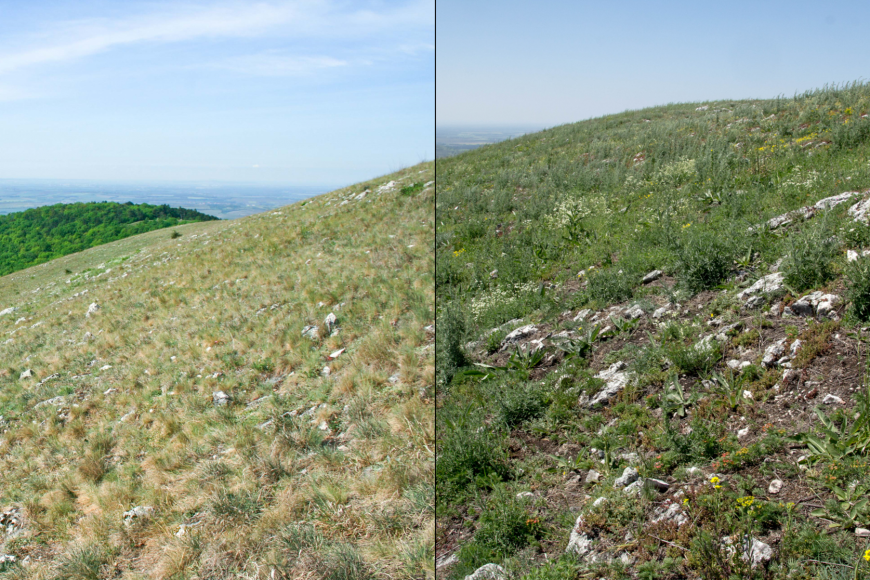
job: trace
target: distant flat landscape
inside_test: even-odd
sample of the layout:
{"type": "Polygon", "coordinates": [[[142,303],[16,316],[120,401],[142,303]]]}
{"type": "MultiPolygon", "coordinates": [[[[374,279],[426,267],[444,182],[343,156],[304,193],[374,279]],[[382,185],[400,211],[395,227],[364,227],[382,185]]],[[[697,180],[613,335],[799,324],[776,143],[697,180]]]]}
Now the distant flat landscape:
{"type": "Polygon", "coordinates": [[[103,201],[145,203],[192,209],[223,219],[233,219],[270,210],[336,189],[336,185],[326,186],[273,186],[196,183],[122,183],[56,180],[2,179],[0,183],[0,216],[35,207],[60,203],[103,201]]]}
{"type": "Polygon", "coordinates": [[[526,134],[539,131],[545,127],[538,126],[445,126],[436,127],[436,159],[455,155],[488,144],[495,143],[526,134]]]}

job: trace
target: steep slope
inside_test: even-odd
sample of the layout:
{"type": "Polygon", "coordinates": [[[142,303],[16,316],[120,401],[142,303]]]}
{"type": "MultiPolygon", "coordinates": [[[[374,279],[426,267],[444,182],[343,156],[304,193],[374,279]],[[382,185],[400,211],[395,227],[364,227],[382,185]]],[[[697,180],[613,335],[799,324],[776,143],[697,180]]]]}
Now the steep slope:
{"type": "Polygon", "coordinates": [[[866,483],[870,436],[870,390],[866,326],[870,319],[870,84],[856,83],[783,99],[670,105],[563,126],[439,161],[436,210],[437,571],[443,577],[462,578],[485,564],[505,578],[857,578],[870,576],[870,491],[866,483]]]}
{"type": "Polygon", "coordinates": [[[421,578],[433,572],[434,462],[434,409],[430,398],[434,375],[434,280],[432,252],[433,166],[431,162],[270,212],[230,222],[207,222],[176,227],[179,238],[160,230],[105,245],[0,278],[0,414],[4,415],[0,450],[0,498],[4,535],[5,576],[28,578],[421,578]]]}

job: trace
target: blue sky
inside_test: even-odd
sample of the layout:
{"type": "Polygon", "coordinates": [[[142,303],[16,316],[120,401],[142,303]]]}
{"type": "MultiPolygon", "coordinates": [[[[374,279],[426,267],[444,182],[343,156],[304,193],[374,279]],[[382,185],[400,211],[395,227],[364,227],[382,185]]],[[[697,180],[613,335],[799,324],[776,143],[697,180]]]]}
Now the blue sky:
{"type": "Polygon", "coordinates": [[[870,79],[870,43],[866,32],[870,18],[870,2],[739,2],[636,2],[439,0],[436,21],[436,124],[441,125],[526,125],[551,126],[633,109],[676,102],[789,96],[828,84],[870,79]]]}
{"type": "Polygon", "coordinates": [[[434,157],[434,0],[99,1],[0,0],[0,178],[43,178],[118,180],[226,181],[340,185],[367,179],[434,157]]]}

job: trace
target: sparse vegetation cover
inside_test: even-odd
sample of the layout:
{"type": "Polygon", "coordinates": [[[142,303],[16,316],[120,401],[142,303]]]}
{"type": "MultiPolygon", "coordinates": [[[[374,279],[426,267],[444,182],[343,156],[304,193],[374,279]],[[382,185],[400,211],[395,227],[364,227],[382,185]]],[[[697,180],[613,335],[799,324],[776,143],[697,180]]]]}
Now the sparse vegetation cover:
{"type": "Polygon", "coordinates": [[[641,578],[648,579],[849,579],[870,577],[870,387],[867,322],[870,310],[870,83],[853,83],[770,100],[678,104],[619,114],[554,128],[437,161],[436,242],[436,347],[437,467],[436,568],[440,577],[461,579],[486,566],[477,576],[519,579],[641,578]]]}
{"type": "Polygon", "coordinates": [[[184,224],[102,245],[0,278],[0,578],[255,579],[434,578],[434,348],[433,163],[427,163],[263,214],[236,220],[184,224]]]}
{"type": "Polygon", "coordinates": [[[145,232],[192,222],[214,220],[218,218],[192,210],[159,205],[105,202],[58,204],[30,209],[20,212],[0,216],[0,276],[40,263],[102,244],[145,232]]]}

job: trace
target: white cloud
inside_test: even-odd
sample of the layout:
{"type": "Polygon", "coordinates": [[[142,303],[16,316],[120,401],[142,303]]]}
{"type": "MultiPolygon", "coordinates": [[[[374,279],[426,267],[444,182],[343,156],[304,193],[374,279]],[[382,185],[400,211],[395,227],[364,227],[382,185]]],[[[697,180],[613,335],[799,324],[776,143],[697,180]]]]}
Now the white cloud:
{"type": "MultiPolygon", "coordinates": [[[[175,8],[170,12],[143,14],[127,19],[92,19],[56,23],[39,32],[38,40],[31,39],[22,47],[0,49],[0,75],[43,64],[75,60],[127,45],[146,43],[169,43],[205,39],[273,34],[294,38],[323,37],[360,38],[389,32],[397,33],[434,25],[434,0],[411,0],[396,8],[376,10],[370,9],[342,10],[343,5],[331,0],[291,0],[282,2],[265,3],[233,2],[204,8],[200,5],[175,8]]],[[[279,74],[296,74],[300,71],[345,64],[329,57],[282,57],[274,54],[263,70],[287,71],[279,74]]]]}

